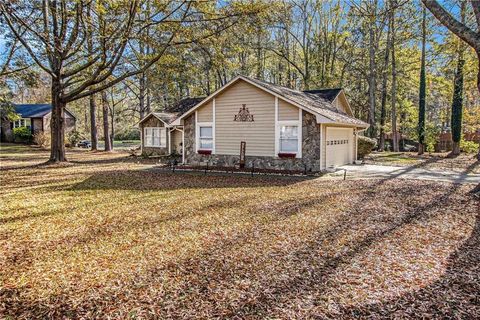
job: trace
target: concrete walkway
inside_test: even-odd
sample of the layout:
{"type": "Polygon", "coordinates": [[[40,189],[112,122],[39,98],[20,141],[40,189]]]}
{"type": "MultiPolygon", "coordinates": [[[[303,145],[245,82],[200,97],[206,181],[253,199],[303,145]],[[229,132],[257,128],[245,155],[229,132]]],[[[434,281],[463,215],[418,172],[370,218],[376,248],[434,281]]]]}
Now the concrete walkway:
{"type": "Polygon", "coordinates": [[[467,184],[476,184],[480,183],[480,174],[454,172],[435,169],[429,169],[412,166],[406,167],[376,165],[344,165],[346,166],[339,167],[336,172],[327,175],[331,177],[344,179],[343,178],[345,170],[347,170],[346,179],[365,178],[393,178],[414,179],[440,181],[467,184]]]}

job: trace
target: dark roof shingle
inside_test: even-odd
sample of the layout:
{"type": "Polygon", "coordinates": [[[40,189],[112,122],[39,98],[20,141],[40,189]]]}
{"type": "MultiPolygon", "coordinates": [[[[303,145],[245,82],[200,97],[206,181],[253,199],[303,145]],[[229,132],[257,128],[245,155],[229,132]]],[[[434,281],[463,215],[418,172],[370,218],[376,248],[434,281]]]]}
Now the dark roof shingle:
{"type": "Polygon", "coordinates": [[[15,112],[19,114],[21,117],[28,118],[39,118],[44,116],[50,112],[51,112],[52,108],[51,104],[14,104],[15,112]]]}
{"type": "Polygon", "coordinates": [[[342,88],[335,88],[331,89],[324,89],[308,90],[302,91],[305,93],[313,94],[325,99],[331,102],[333,102],[338,95],[342,90],[342,88]]]}
{"type": "Polygon", "coordinates": [[[206,97],[190,97],[182,99],[176,103],[166,108],[164,112],[153,112],[140,121],[140,123],[147,119],[151,114],[167,124],[169,124],[188,111],[205,98],[206,97]]]}

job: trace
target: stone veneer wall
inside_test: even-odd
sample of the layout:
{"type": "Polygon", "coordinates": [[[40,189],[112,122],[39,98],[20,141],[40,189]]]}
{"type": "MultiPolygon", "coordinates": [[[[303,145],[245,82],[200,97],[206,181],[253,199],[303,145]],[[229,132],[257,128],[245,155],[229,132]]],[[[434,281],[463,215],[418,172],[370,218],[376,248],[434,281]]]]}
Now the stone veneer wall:
{"type": "MultiPolygon", "coordinates": [[[[262,169],[304,171],[306,166],[307,171],[311,171],[316,172],[320,171],[320,127],[316,122],[316,117],[308,112],[303,111],[302,132],[302,158],[283,158],[259,156],[246,156],[246,167],[251,168],[253,163],[255,168],[262,169]]],[[[194,114],[184,119],[185,145],[185,160],[186,164],[195,165],[203,165],[207,163],[211,166],[218,166],[233,167],[239,163],[239,155],[221,155],[217,154],[211,155],[202,155],[195,152],[195,117],[194,114]]],[[[240,144],[238,148],[240,151],[240,144]]]]}
{"type": "Polygon", "coordinates": [[[144,144],[144,127],[164,127],[164,124],[160,120],[153,116],[150,117],[150,118],[141,124],[140,129],[142,148],[142,154],[145,155],[149,156],[160,155],[168,155],[168,146],[170,142],[168,138],[168,134],[167,133],[166,142],[166,146],[165,148],[155,147],[145,147],[144,144]]]}

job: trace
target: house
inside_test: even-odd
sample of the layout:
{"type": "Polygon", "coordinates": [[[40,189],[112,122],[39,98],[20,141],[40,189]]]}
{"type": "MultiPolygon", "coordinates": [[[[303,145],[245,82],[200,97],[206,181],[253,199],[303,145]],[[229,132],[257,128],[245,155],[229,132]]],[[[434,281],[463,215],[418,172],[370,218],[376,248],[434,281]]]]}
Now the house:
{"type": "Polygon", "coordinates": [[[350,163],[356,160],[357,148],[357,137],[360,132],[368,128],[368,124],[354,117],[343,89],[332,89],[299,91],[244,76],[238,76],[209,96],[201,99],[187,99],[163,113],[151,113],[139,122],[142,134],[142,152],[148,154],[168,155],[175,152],[182,155],[182,163],[194,165],[207,163],[211,166],[233,167],[238,165],[253,166],[259,169],[320,171],[350,163]]]}
{"type": "MultiPolygon", "coordinates": [[[[2,141],[13,141],[13,128],[26,127],[30,129],[33,134],[39,131],[50,131],[50,126],[51,112],[52,108],[51,104],[15,104],[14,107],[15,111],[21,118],[13,122],[3,123],[2,121],[2,141]]],[[[75,130],[76,124],[76,118],[73,113],[65,109],[65,117],[66,123],[65,130],[68,131],[75,130]]]]}

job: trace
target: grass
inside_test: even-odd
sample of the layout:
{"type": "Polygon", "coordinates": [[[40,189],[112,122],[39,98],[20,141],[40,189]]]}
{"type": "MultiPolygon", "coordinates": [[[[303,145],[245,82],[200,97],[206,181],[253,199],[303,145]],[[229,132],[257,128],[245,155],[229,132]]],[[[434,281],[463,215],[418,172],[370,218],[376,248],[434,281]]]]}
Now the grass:
{"type": "Polygon", "coordinates": [[[478,201],[468,194],[468,187],[443,183],[401,180],[324,181],[326,180],[258,176],[254,177],[169,173],[154,170],[150,165],[138,163],[124,154],[77,151],[69,153],[70,164],[61,166],[38,165],[47,159],[46,152],[22,146],[1,145],[0,236],[0,318],[30,319],[35,318],[204,318],[264,318],[439,317],[473,317],[480,313],[479,292],[480,232],[478,201]]]}
{"type": "MultiPolygon", "coordinates": [[[[114,149],[125,150],[132,149],[130,148],[135,148],[140,146],[141,142],[140,140],[114,140],[114,141],[113,145],[114,149]]],[[[105,148],[104,147],[104,141],[102,140],[100,140],[98,145],[99,149],[105,148]]]]}

